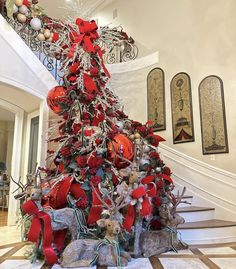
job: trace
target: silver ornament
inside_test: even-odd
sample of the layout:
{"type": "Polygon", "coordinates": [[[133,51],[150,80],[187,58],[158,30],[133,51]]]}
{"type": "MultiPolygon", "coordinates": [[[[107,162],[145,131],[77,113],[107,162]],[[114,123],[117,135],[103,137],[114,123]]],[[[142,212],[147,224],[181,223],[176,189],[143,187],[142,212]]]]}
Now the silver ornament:
{"type": "Polygon", "coordinates": [[[23,14],[25,14],[29,11],[28,10],[27,6],[23,5],[20,7],[19,8],[19,12],[23,14]]]}
{"type": "Polygon", "coordinates": [[[42,28],[42,24],[41,20],[37,18],[33,18],[30,22],[30,26],[33,27],[31,28],[37,31],[41,29],[42,28]]]}
{"type": "Polygon", "coordinates": [[[156,167],[155,171],[158,173],[160,173],[162,170],[162,168],[160,167],[156,167]]]}

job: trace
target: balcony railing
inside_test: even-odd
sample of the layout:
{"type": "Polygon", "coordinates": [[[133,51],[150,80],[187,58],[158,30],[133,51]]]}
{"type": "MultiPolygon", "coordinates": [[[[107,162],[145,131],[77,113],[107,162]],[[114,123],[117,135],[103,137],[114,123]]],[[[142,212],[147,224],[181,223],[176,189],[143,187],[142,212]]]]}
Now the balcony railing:
{"type": "MultiPolygon", "coordinates": [[[[7,21],[23,40],[26,44],[34,53],[47,69],[54,77],[60,85],[63,83],[63,73],[61,70],[60,59],[56,59],[54,55],[51,54],[53,43],[42,41],[36,40],[37,32],[30,28],[27,24],[23,24],[13,19],[8,18],[3,8],[2,14],[7,21]]],[[[138,49],[133,40],[130,40],[133,42],[124,42],[111,44],[111,43],[108,44],[102,41],[101,41],[99,45],[103,51],[105,51],[104,55],[103,55],[105,63],[110,64],[129,61],[137,58],[138,54],[138,49]]],[[[120,26],[118,30],[123,30],[120,26]]]]}

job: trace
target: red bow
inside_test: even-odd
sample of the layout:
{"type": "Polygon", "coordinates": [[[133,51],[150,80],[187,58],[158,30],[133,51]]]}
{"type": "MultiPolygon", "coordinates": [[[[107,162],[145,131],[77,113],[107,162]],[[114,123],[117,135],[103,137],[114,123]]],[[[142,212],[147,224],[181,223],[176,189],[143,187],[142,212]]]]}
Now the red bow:
{"type": "MultiPolygon", "coordinates": [[[[152,211],[152,206],[149,200],[149,197],[153,197],[155,196],[157,192],[156,190],[156,186],[153,182],[156,177],[153,174],[152,176],[148,176],[142,179],[141,183],[146,185],[145,187],[141,186],[132,191],[131,196],[132,198],[137,200],[141,198],[143,198],[142,205],[142,207],[140,211],[140,216],[144,217],[150,215],[152,211]]],[[[125,218],[123,225],[124,228],[128,231],[130,231],[135,219],[135,210],[133,205],[129,205],[128,211],[125,218]]]]}
{"type": "MultiPolygon", "coordinates": [[[[31,200],[28,201],[22,205],[22,210],[23,208],[24,212],[30,215],[33,215],[34,217],[32,221],[28,235],[28,240],[36,243],[38,242],[41,230],[42,229],[43,246],[43,250],[45,257],[46,260],[49,265],[52,265],[58,262],[58,259],[56,254],[52,247],[53,235],[50,216],[46,213],[42,211],[39,211],[39,210],[36,204],[31,200]],[[42,226],[41,224],[42,221],[42,226]]],[[[61,245],[59,248],[62,249],[61,245]]],[[[63,240],[59,240],[60,242],[63,240]]]]}

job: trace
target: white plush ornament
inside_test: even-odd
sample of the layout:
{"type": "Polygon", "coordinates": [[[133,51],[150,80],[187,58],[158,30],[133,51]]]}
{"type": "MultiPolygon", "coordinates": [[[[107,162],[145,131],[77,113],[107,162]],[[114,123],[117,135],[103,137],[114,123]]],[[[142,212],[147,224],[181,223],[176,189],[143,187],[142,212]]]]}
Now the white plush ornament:
{"type": "Polygon", "coordinates": [[[15,5],[19,7],[23,5],[23,0],[15,0],[15,5]]]}
{"type": "Polygon", "coordinates": [[[18,13],[17,16],[17,20],[22,23],[25,23],[27,19],[27,18],[24,14],[18,13]]]}
{"type": "Polygon", "coordinates": [[[14,3],[13,10],[13,14],[14,14],[18,12],[18,8],[14,3]]]}
{"type": "Polygon", "coordinates": [[[49,29],[45,29],[44,31],[44,35],[46,39],[50,38],[51,34],[51,33],[49,29]]]}
{"type": "Polygon", "coordinates": [[[41,29],[42,28],[42,24],[41,20],[37,18],[33,18],[30,22],[30,27],[31,25],[32,29],[36,30],[36,31],[41,29]]]}
{"type": "Polygon", "coordinates": [[[44,34],[40,33],[37,35],[37,39],[40,41],[45,41],[45,37],[44,34]]]}
{"type": "Polygon", "coordinates": [[[25,14],[29,11],[28,10],[27,6],[23,5],[20,7],[19,8],[19,12],[23,14],[25,14]]]}

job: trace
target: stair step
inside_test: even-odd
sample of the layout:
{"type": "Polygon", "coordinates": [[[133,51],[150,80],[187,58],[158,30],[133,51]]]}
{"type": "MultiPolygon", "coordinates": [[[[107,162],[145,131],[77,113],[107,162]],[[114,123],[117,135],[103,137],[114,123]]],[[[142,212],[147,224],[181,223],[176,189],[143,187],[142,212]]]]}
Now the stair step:
{"type": "Polygon", "coordinates": [[[236,226],[236,222],[220,220],[216,219],[213,219],[209,220],[200,221],[192,222],[187,222],[178,226],[178,230],[189,229],[199,229],[216,228],[231,227],[236,226]]]}
{"type": "Polygon", "coordinates": [[[192,222],[209,220],[214,218],[215,210],[214,208],[208,207],[187,206],[186,206],[185,207],[181,207],[177,208],[177,213],[184,218],[186,223],[192,222]]]}
{"type": "Polygon", "coordinates": [[[193,206],[190,206],[186,207],[178,207],[177,209],[177,213],[182,213],[191,212],[208,211],[215,210],[214,208],[208,207],[201,207],[193,206]]]}
{"type": "Polygon", "coordinates": [[[210,219],[212,220],[199,221],[191,222],[182,224],[178,226],[178,231],[180,232],[182,240],[188,244],[194,244],[192,245],[201,244],[208,244],[219,243],[236,242],[236,222],[222,220],[216,219],[210,219]]]}

